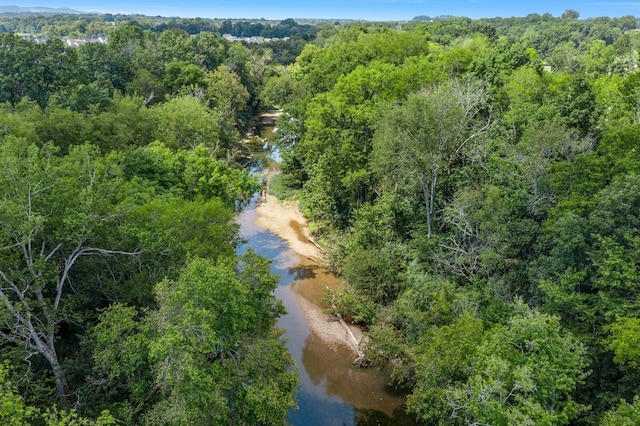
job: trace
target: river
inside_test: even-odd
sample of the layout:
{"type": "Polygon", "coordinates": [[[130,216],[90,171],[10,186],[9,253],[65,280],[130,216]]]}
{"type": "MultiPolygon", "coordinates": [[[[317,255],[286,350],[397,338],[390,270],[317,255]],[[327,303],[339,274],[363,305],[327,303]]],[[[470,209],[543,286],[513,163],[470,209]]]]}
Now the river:
{"type": "MultiPolygon", "coordinates": [[[[362,369],[351,365],[356,355],[348,347],[338,344],[330,344],[311,330],[304,309],[310,303],[320,306],[325,287],[339,288],[340,284],[336,277],[310,260],[302,257],[290,249],[285,241],[268,231],[256,225],[257,213],[255,207],[260,195],[256,193],[252,200],[239,214],[237,220],[240,226],[240,237],[246,242],[238,247],[239,254],[252,247],[258,254],[272,260],[272,272],[281,278],[275,294],[284,304],[288,313],[279,319],[278,326],[286,331],[284,337],[288,348],[296,361],[299,371],[300,389],[297,395],[299,408],[290,412],[288,424],[303,426],[327,425],[405,425],[413,423],[404,415],[404,397],[387,386],[388,375],[377,369],[362,369]]],[[[258,172],[274,163],[274,152],[268,147],[268,141],[272,134],[272,125],[268,123],[259,129],[264,139],[253,138],[253,142],[249,143],[253,152],[252,170],[258,172]]]]}

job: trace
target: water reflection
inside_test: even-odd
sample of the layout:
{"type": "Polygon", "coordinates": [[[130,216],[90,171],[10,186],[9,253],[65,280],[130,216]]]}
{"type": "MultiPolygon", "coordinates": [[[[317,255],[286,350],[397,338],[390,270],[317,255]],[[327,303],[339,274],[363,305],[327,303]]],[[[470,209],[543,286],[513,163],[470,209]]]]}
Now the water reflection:
{"type": "MultiPolygon", "coordinates": [[[[301,306],[310,303],[320,307],[327,288],[340,288],[340,283],[334,275],[307,258],[303,258],[290,250],[285,241],[254,224],[256,219],[255,204],[259,198],[257,194],[238,216],[237,221],[240,226],[240,238],[246,241],[237,248],[241,254],[251,247],[259,254],[272,260],[272,272],[280,276],[280,284],[274,293],[283,303],[288,313],[278,320],[278,326],[286,330],[284,336],[288,348],[299,367],[301,388],[298,394],[298,410],[292,410],[288,419],[288,424],[309,426],[342,425],[407,425],[414,424],[402,414],[404,398],[386,386],[388,379],[386,375],[375,369],[362,370],[352,365],[355,356],[349,348],[338,344],[330,344],[312,332],[301,306]]],[[[268,166],[268,154],[262,152],[263,144],[254,143],[251,150],[256,151],[252,165],[256,174],[268,166]]],[[[290,225],[302,236],[301,225],[293,220],[290,225]]]]}
{"type": "Polygon", "coordinates": [[[297,281],[298,280],[314,279],[316,276],[316,271],[315,273],[316,268],[312,265],[303,265],[301,264],[296,266],[289,269],[289,273],[294,275],[294,279],[297,281]]]}
{"type": "Polygon", "coordinates": [[[370,369],[363,369],[352,366],[353,354],[350,350],[342,346],[338,346],[330,350],[326,350],[326,343],[312,333],[306,340],[302,355],[302,362],[314,385],[325,387],[327,395],[339,397],[345,403],[351,405],[359,410],[373,410],[378,412],[378,417],[382,413],[389,417],[393,416],[394,411],[403,404],[404,400],[401,395],[395,395],[386,386],[387,377],[379,371],[370,369]]]}

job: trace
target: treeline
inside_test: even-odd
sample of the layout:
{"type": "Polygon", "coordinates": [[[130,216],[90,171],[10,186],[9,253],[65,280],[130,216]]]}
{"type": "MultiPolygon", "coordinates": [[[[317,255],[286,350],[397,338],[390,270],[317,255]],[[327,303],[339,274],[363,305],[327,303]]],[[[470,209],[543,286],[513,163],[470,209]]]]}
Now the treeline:
{"type": "Polygon", "coordinates": [[[13,425],[218,424],[284,424],[289,408],[296,406],[297,372],[275,326],[284,309],[271,293],[277,284],[267,261],[250,251],[242,256],[235,254],[238,238],[235,209],[258,189],[258,181],[246,171],[247,152],[241,141],[256,107],[263,80],[274,63],[268,50],[252,51],[238,43],[229,43],[216,33],[201,33],[191,38],[183,31],[166,31],[157,35],[134,25],[122,25],[111,33],[109,45],[90,44],[71,49],[55,38],[41,45],[10,34],[0,34],[0,365],[0,423],[13,425]]]}
{"type": "Polygon", "coordinates": [[[87,36],[105,36],[113,29],[115,22],[112,15],[41,15],[24,14],[20,15],[8,14],[0,14],[0,33],[7,33],[12,32],[20,34],[30,34],[34,36],[40,36],[44,35],[51,36],[63,37],[67,36],[77,38],[87,36]]]}
{"type": "Polygon", "coordinates": [[[309,25],[300,25],[294,20],[290,18],[282,21],[277,25],[272,25],[267,23],[244,21],[240,20],[235,22],[228,20],[223,21],[220,27],[220,34],[230,34],[239,37],[245,37],[260,36],[270,38],[282,38],[296,36],[301,36],[307,39],[311,39],[316,35],[316,30],[315,26],[309,25]]]}
{"type": "Polygon", "coordinates": [[[0,33],[14,32],[20,34],[30,34],[34,36],[49,36],[79,38],[88,37],[106,36],[120,25],[132,25],[158,34],[168,30],[182,30],[191,35],[196,35],[202,32],[215,32],[221,35],[230,34],[239,37],[261,36],[268,38],[280,38],[300,36],[306,39],[312,39],[317,31],[315,25],[299,24],[291,18],[280,21],[229,19],[224,20],[204,18],[171,18],[156,16],[109,14],[64,15],[12,14],[0,14],[0,33]]]}
{"type": "Polygon", "coordinates": [[[605,424],[635,424],[639,422],[640,308],[638,300],[640,277],[640,182],[637,156],[640,151],[639,33],[632,18],[580,20],[572,10],[560,17],[542,16],[477,21],[461,18],[414,22],[398,30],[379,25],[352,24],[305,47],[295,63],[267,81],[261,97],[286,110],[277,127],[284,161],[282,183],[297,190],[306,215],[327,249],[329,265],[343,277],[346,290],[329,295],[337,312],[368,330],[367,355],[381,366],[392,364],[394,384],[408,392],[408,410],[426,424],[605,424]]]}

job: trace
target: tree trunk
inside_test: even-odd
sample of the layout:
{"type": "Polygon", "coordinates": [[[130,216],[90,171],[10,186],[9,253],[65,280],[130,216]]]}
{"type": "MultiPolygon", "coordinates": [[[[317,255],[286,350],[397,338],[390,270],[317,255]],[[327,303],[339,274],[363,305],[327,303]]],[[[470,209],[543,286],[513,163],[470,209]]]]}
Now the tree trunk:
{"type": "Polygon", "coordinates": [[[422,183],[425,204],[427,221],[428,229],[428,237],[431,237],[432,231],[432,221],[431,208],[432,210],[431,201],[432,199],[429,193],[429,185],[425,182],[422,183]]]}
{"type": "Polygon", "coordinates": [[[428,228],[428,237],[432,237],[432,227],[434,207],[434,200],[437,181],[438,173],[438,166],[432,167],[430,179],[428,180],[425,179],[424,175],[420,176],[420,182],[422,186],[425,205],[427,222],[428,228]]]}
{"type": "Polygon", "coordinates": [[[55,354],[52,356],[47,356],[47,359],[51,365],[54,376],[56,387],[57,394],[63,407],[68,408],[72,407],[74,401],[70,392],[68,383],[65,372],[59,363],[55,354]]]}

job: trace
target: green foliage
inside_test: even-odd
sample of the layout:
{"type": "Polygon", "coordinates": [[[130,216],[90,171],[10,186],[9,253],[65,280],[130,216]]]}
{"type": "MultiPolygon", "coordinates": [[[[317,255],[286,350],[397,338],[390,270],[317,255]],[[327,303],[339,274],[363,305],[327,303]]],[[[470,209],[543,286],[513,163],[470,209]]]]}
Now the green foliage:
{"type": "Polygon", "coordinates": [[[0,102],[18,103],[23,97],[27,97],[36,102],[41,108],[45,108],[50,98],[59,90],[66,86],[73,84],[77,67],[77,55],[74,49],[66,47],[60,39],[52,39],[43,44],[21,39],[17,34],[0,34],[0,45],[4,46],[0,53],[0,102]]]}
{"type": "Polygon", "coordinates": [[[145,39],[149,37],[150,33],[146,33],[143,29],[135,25],[122,25],[110,34],[109,39],[109,48],[115,50],[122,50],[128,47],[144,47],[145,39]]]}
{"type": "Polygon", "coordinates": [[[628,365],[636,369],[640,366],[640,347],[638,343],[640,335],[640,320],[636,318],[620,317],[606,328],[610,334],[608,341],[608,348],[613,351],[615,355],[614,360],[616,363],[628,365]]]}
{"type": "Polygon", "coordinates": [[[101,314],[100,321],[94,330],[96,343],[94,355],[98,372],[123,385],[129,403],[136,407],[134,411],[122,412],[131,421],[142,421],[146,424],[185,424],[196,425],[235,422],[269,425],[284,424],[289,408],[295,405],[294,393],[297,387],[297,372],[291,368],[293,361],[280,339],[281,333],[274,330],[276,318],[285,311],[272,294],[277,279],[269,273],[269,262],[249,251],[239,261],[237,268],[231,258],[221,258],[216,261],[192,258],[176,280],[165,279],[156,286],[157,309],[140,318],[134,308],[115,304],[101,314]]]}
{"type": "Polygon", "coordinates": [[[164,100],[166,89],[164,85],[159,78],[155,76],[145,69],[138,69],[136,72],[132,80],[126,86],[126,92],[131,95],[144,97],[146,105],[151,105],[164,100]]]}
{"type": "Polygon", "coordinates": [[[100,416],[95,420],[81,417],[75,410],[63,411],[54,407],[54,409],[46,411],[42,416],[47,426],[115,426],[117,423],[115,419],[106,411],[102,412],[100,416]]]}
{"type": "Polygon", "coordinates": [[[150,252],[149,262],[158,262],[157,255],[162,254],[166,258],[159,264],[167,264],[171,266],[178,264],[189,255],[195,255],[208,258],[216,258],[222,256],[229,256],[233,249],[230,243],[235,235],[235,229],[231,224],[233,217],[233,212],[225,207],[221,201],[215,198],[207,201],[186,201],[177,197],[171,198],[155,198],[140,208],[131,219],[142,228],[139,236],[150,252]]]}
{"type": "Polygon", "coordinates": [[[256,176],[250,176],[248,170],[232,168],[227,164],[214,158],[210,150],[201,145],[192,150],[178,152],[177,158],[180,163],[181,186],[184,190],[184,196],[189,199],[200,198],[207,200],[217,196],[230,208],[235,207],[235,202],[248,200],[252,194],[259,190],[256,176]]]}
{"type": "Polygon", "coordinates": [[[504,78],[508,76],[513,70],[530,70],[534,72],[538,75],[542,73],[542,61],[538,58],[536,53],[529,50],[521,44],[511,43],[505,38],[500,38],[492,48],[484,53],[474,55],[476,59],[471,67],[474,74],[496,86],[501,86],[504,78]]]}
{"type": "Polygon", "coordinates": [[[220,65],[215,71],[210,73],[205,77],[206,87],[206,94],[211,108],[219,115],[221,128],[227,133],[222,135],[227,143],[238,138],[238,132],[241,128],[242,122],[240,118],[247,108],[250,96],[250,94],[242,83],[240,76],[236,73],[227,65],[220,65]]]}
{"type": "Polygon", "coordinates": [[[202,145],[198,145],[192,150],[181,150],[174,152],[161,142],[155,142],[144,147],[138,148],[127,153],[124,159],[124,174],[129,179],[142,179],[154,187],[158,193],[167,192],[173,194],[178,194],[189,200],[202,199],[207,201],[217,197],[229,208],[234,209],[236,201],[247,200],[258,188],[257,178],[249,175],[247,170],[233,168],[221,161],[213,157],[211,151],[202,145]]]}
{"type": "Polygon", "coordinates": [[[596,100],[592,90],[586,79],[583,76],[579,75],[571,79],[569,86],[563,89],[557,101],[558,112],[569,127],[576,128],[583,136],[594,131],[595,124],[597,123],[600,112],[598,107],[595,102],[596,100]]]}
{"type": "Polygon", "coordinates": [[[306,106],[305,137],[293,152],[303,152],[303,160],[309,180],[305,185],[314,220],[327,221],[335,225],[343,225],[348,221],[353,210],[372,197],[372,174],[368,165],[372,149],[372,139],[375,124],[386,107],[386,100],[401,96],[408,90],[412,90],[440,77],[434,66],[426,61],[416,60],[403,68],[381,61],[375,61],[365,66],[359,66],[346,76],[339,78],[332,91],[314,97],[306,106]]]}
{"type": "Polygon", "coordinates": [[[292,199],[296,198],[298,192],[286,184],[286,180],[282,174],[278,174],[271,177],[269,181],[268,192],[270,194],[281,200],[285,200],[292,199]]]}
{"type": "Polygon", "coordinates": [[[156,139],[160,140],[173,149],[192,149],[201,144],[215,150],[220,144],[219,136],[220,132],[219,118],[217,114],[206,107],[202,101],[192,96],[184,95],[172,99],[165,103],[154,107],[158,122],[155,132],[156,139]]]}
{"type": "Polygon", "coordinates": [[[353,29],[339,34],[334,42],[330,44],[324,49],[320,49],[315,45],[310,44],[306,46],[297,61],[304,76],[305,85],[307,92],[313,94],[330,90],[341,76],[348,74],[360,65],[364,65],[376,60],[397,65],[401,64],[406,58],[428,53],[429,47],[420,36],[405,32],[388,30],[370,33],[363,32],[353,29]]]}
{"type": "Polygon", "coordinates": [[[407,401],[408,409],[423,421],[433,424],[444,424],[448,422],[455,422],[455,417],[450,417],[450,409],[446,389],[464,382],[468,377],[476,356],[476,351],[482,340],[484,331],[482,321],[466,313],[451,324],[427,330],[421,338],[417,351],[415,367],[415,386],[407,401]]]}
{"type": "MultiPolygon", "coordinates": [[[[139,424],[155,419],[165,425],[165,418],[152,415],[171,411],[171,393],[161,385],[149,343],[158,338],[158,304],[178,310],[179,305],[168,303],[173,294],[156,301],[152,290],[162,279],[175,284],[188,258],[206,258],[218,273],[214,288],[223,289],[224,303],[237,295],[237,309],[217,314],[211,339],[232,342],[223,352],[224,363],[217,366],[220,382],[207,377],[210,360],[206,355],[186,367],[197,380],[183,384],[190,391],[204,384],[230,386],[212,395],[212,401],[223,395],[222,411],[235,407],[234,422],[282,425],[293,400],[297,382],[293,362],[273,327],[283,310],[270,293],[276,285],[265,260],[249,254],[236,262],[233,245],[238,235],[233,210],[257,190],[259,182],[240,166],[244,159],[239,140],[259,83],[269,72],[270,52],[256,53],[237,43],[234,48],[215,33],[203,33],[190,37],[183,31],[163,31],[157,38],[146,22],[112,25],[101,18],[102,26],[84,17],[68,25],[73,36],[85,31],[111,32],[108,46],[90,42],[80,48],[67,47],[58,37],[41,44],[10,34],[0,34],[0,184],[0,253],[1,345],[3,358],[15,361],[22,399],[2,369],[2,402],[0,410],[16,424],[111,425],[115,420],[101,409],[112,409],[120,423],[139,424]],[[80,400],[79,411],[65,410],[80,400]]],[[[205,314],[195,309],[192,318],[176,318],[175,331],[205,314]]],[[[185,404],[197,408],[199,395],[196,391],[185,404]]],[[[197,341],[191,341],[194,351],[193,360],[201,355],[197,341]]],[[[208,424],[211,419],[202,413],[199,424],[208,424]]],[[[216,306],[227,307],[219,298],[212,301],[216,306]]]]}
{"type": "Polygon", "coordinates": [[[381,363],[393,358],[395,383],[408,389],[410,411],[428,423],[555,424],[633,424],[637,415],[637,291],[640,243],[638,206],[639,38],[634,17],[581,19],[569,9],[561,17],[533,14],[519,18],[424,18],[403,24],[403,30],[375,23],[309,27],[288,19],[279,24],[239,22],[155,17],[0,17],[0,29],[57,35],[110,34],[108,46],[94,43],[71,49],[55,38],[39,45],[9,33],[0,34],[0,188],[2,299],[2,354],[16,363],[25,400],[5,378],[4,394],[16,411],[36,402],[44,408],[13,413],[18,421],[60,424],[110,424],[109,416],[94,421],[106,407],[127,424],[216,423],[283,424],[296,384],[291,362],[272,327],[282,308],[269,295],[274,283],[262,259],[252,256],[232,261],[236,230],[232,210],[256,190],[258,182],[239,167],[245,154],[239,142],[259,101],[286,108],[276,133],[284,161],[282,183],[292,188],[322,238],[335,240],[328,261],[350,284],[332,299],[336,312],[371,329],[368,353],[381,363]],[[302,37],[261,45],[230,43],[210,31],[268,35],[304,33],[302,37]],[[80,414],[52,409],[55,382],[62,396],[79,389],[83,397],[80,414]],[[43,345],[31,351],[17,324],[28,315],[43,345]],[[30,375],[17,361],[32,353],[30,375]],[[584,377],[585,350],[593,373],[584,377]],[[515,303],[521,296],[534,310],[515,303]]]}
{"type": "Polygon", "coordinates": [[[24,426],[31,425],[36,423],[48,426],[112,426],[116,425],[115,419],[110,415],[108,411],[103,411],[97,419],[82,418],[75,410],[61,410],[56,407],[45,410],[43,414],[35,407],[27,405],[22,397],[18,394],[17,389],[13,383],[9,380],[10,365],[6,361],[0,365],[0,419],[2,423],[8,426],[24,426]]]}
{"type": "Polygon", "coordinates": [[[274,76],[266,81],[264,89],[260,93],[261,100],[267,105],[281,107],[289,103],[294,102],[303,97],[304,93],[304,88],[301,82],[295,78],[294,74],[289,72],[284,72],[283,74],[274,76]]]}
{"type": "Polygon", "coordinates": [[[26,405],[24,399],[18,392],[14,384],[9,379],[10,367],[6,361],[0,365],[0,420],[5,424],[9,426],[26,426],[30,424],[37,412],[35,408],[26,405]]]}
{"type": "Polygon", "coordinates": [[[91,332],[90,336],[93,346],[93,352],[94,370],[98,377],[103,376],[107,379],[105,392],[111,404],[111,409],[117,418],[133,424],[139,415],[150,407],[158,399],[154,394],[152,383],[153,377],[148,362],[148,348],[149,324],[140,320],[140,316],[135,307],[130,307],[120,304],[113,304],[103,311],[98,318],[98,322],[91,332]]]}
{"type": "Polygon", "coordinates": [[[613,410],[608,411],[604,416],[600,424],[603,426],[632,426],[640,422],[640,398],[636,396],[631,404],[624,401],[621,401],[619,405],[613,410]]]}
{"type": "Polygon", "coordinates": [[[519,424],[568,424],[585,408],[574,402],[570,395],[586,376],[583,370],[586,365],[583,346],[572,336],[561,329],[557,318],[529,311],[528,307],[519,304],[520,313],[510,319],[507,325],[490,330],[486,339],[478,348],[471,364],[471,373],[465,384],[454,385],[448,392],[448,400],[454,419],[459,418],[466,422],[478,422],[498,425],[519,424]]]}
{"type": "Polygon", "coordinates": [[[199,66],[181,61],[174,61],[176,62],[171,62],[166,65],[163,80],[164,85],[168,88],[169,92],[173,94],[177,94],[186,89],[194,89],[201,88],[205,85],[204,80],[204,72],[199,66]]]}
{"type": "Polygon", "coordinates": [[[380,249],[372,248],[352,250],[344,261],[342,273],[347,284],[354,289],[357,293],[369,298],[377,304],[387,304],[394,300],[402,290],[403,283],[402,278],[403,266],[402,257],[392,246],[387,246],[380,249]]]}
{"type": "Polygon", "coordinates": [[[526,17],[473,20],[466,18],[419,19],[397,31],[360,25],[323,31],[317,44],[307,44],[288,74],[269,81],[264,99],[276,99],[286,109],[280,139],[284,151],[283,180],[300,191],[301,204],[323,238],[339,240],[328,252],[330,264],[342,273],[349,288],[333,299],[335,311],[370,328],[370,356],[380,363],[394,358],[396,383],[409,389],[413,412],[429,423],[548,424],[594,424],[611,405],[638,394],[633,347],[626,335],[634,332],[631,324],[615,318],[635,318],[639,242],[636,213],[638,93],[637,56],[639,48],[633,17],[582,19],[571,9],[562,17],[532,14],[526,17]],[[501,341],[519,339],[518,334],[541,344],[546,353],[517,353],[501,341]],[[467,336],[469,359],[455,360],[456,335],[467,336]],[[516,303],[525,321],[520,321],[510,308],[520,297],[532,308],[516,303]],[[438,333],[454,341],[446,348],[438,333]],[[583,374],[588,358],[593,374],[583,374]],[[371,42],[380,47],[376,53],[369,50],[371,42]]]}
{"type": "Polygon", "coordinates": [[[341,315],[347,321],[354,324],[360,324],[366,326],[373,324],[377,313],[377,307],[373,301],[366,295],[362,294],[355,289],[348,288],[344,291],[338,293],[328,290],[325,298],[332,304],[329,312],[335,315],[341,315]]]}
{"type": "Polygon", "coordinates": [[[149,181],[158,187],[158,190],[169,190],[176,186],[179,181],[178,170],[179,172],[179,163],[173,153],[163,143],[155,142],[144,147],[138,148],[127,153],[125,157],[123,167],[125,175],[128,179],[139,178],[149,181]]]}
{"type": "Polygon", "coordinates": [[[633,292],[637,281],[637,267],[638,239],[636,226],[638,221],[634,213],[639,207],[637,195],[639,181],[636,175],[620,176],[597,195],[592,209],[587,218],[583,218],[570,214],[555,222],[552,232],[555,243],[547,263],[547,270],[552,280],[544,283],[543,288],[548,295],[548,303],[561,312],[571,313],[569,317],[571,326],[589,333],[595,328],[599,330],[602,325],[612,323],[617,315],[624,316],[632,315],[636,308],[634,300],[629,297],[633,292]],[[567,304],[570,299],[574,301],[567,304]]]}
{"type": "Polygon", "coordinates": [[[408,194],[422,194],[429,237],[431,235],[436,213],[447,193],[442,193],[440,179],[446,174],[451,174],[452,170],[490,126],[490,117],[485,116],[488,105],[484,88],[481,82],[473,81],[462,82],[453,80],[429,90],[411,95],[403,105],[394,107],[384,111],[374,138],[374,166],[384,182],[388,181],[387,185],[401,185],[408,194]]]}
{"type": "Polygon", "coordinates": [[[385,324],[378,324],[370,329],[369,334],[371,341],[366,345],[365,349],[367,357],[378,363],[385,363],[390,360],[396,364],[394,371],[394,378],[396,382],[402,384],[404,378],[402,374],[398,374],[399,371],[405,372],[399,368],[404,368],[404,363],[412,361],[410,349],[397,330],[390,326],[385,324]]]}
{"type": "MultiPolygon", "coordinates": [[[[134,239],[121,224],[129,211],[121,202],[119,185],[122,181],[116,166],[101,158],[96,148],[89,145],[74,148],[65,157],[55,157],[56,150],[50,143],[40,148],[15,137],[6,137],[0,146],[2,167],[0,182],[2,186],[2,228],[0,236],[3,255],[0,260],[0,271],[4,280],[0,297],[7,309],[2,318],[5,329],[0,335],[3,341],[43,357],[49,363],[56,382],[57,391],[62,403],[67,406],[69,392],[67,380],[61,367],[55,342],[62,324],[75,320],[84,320],[85,312],[74,312],[73,308],[83,306],[85,298],[93,294],[92,284],[102,278],[110,282],[99,267],[89,274],[81,265],[84,258],[137,256],[134,239]]],[[[112,278],[119,274],[120,269],[112,264],[112,278]]],[[[124,259],[121,266],[125,269],[133,266],[124,259]]]]}
{"type": "Polygon", "coordinates": [[[80,80],[86,84],[91,82],[95,82],[102,86],[110,87],[116,90],[123,90],[132,73],[128,68],[124,57],[104,44],[96,43],[87,43],[77,49],[79,67],[78,72],[80,76],[80,80]]]}

